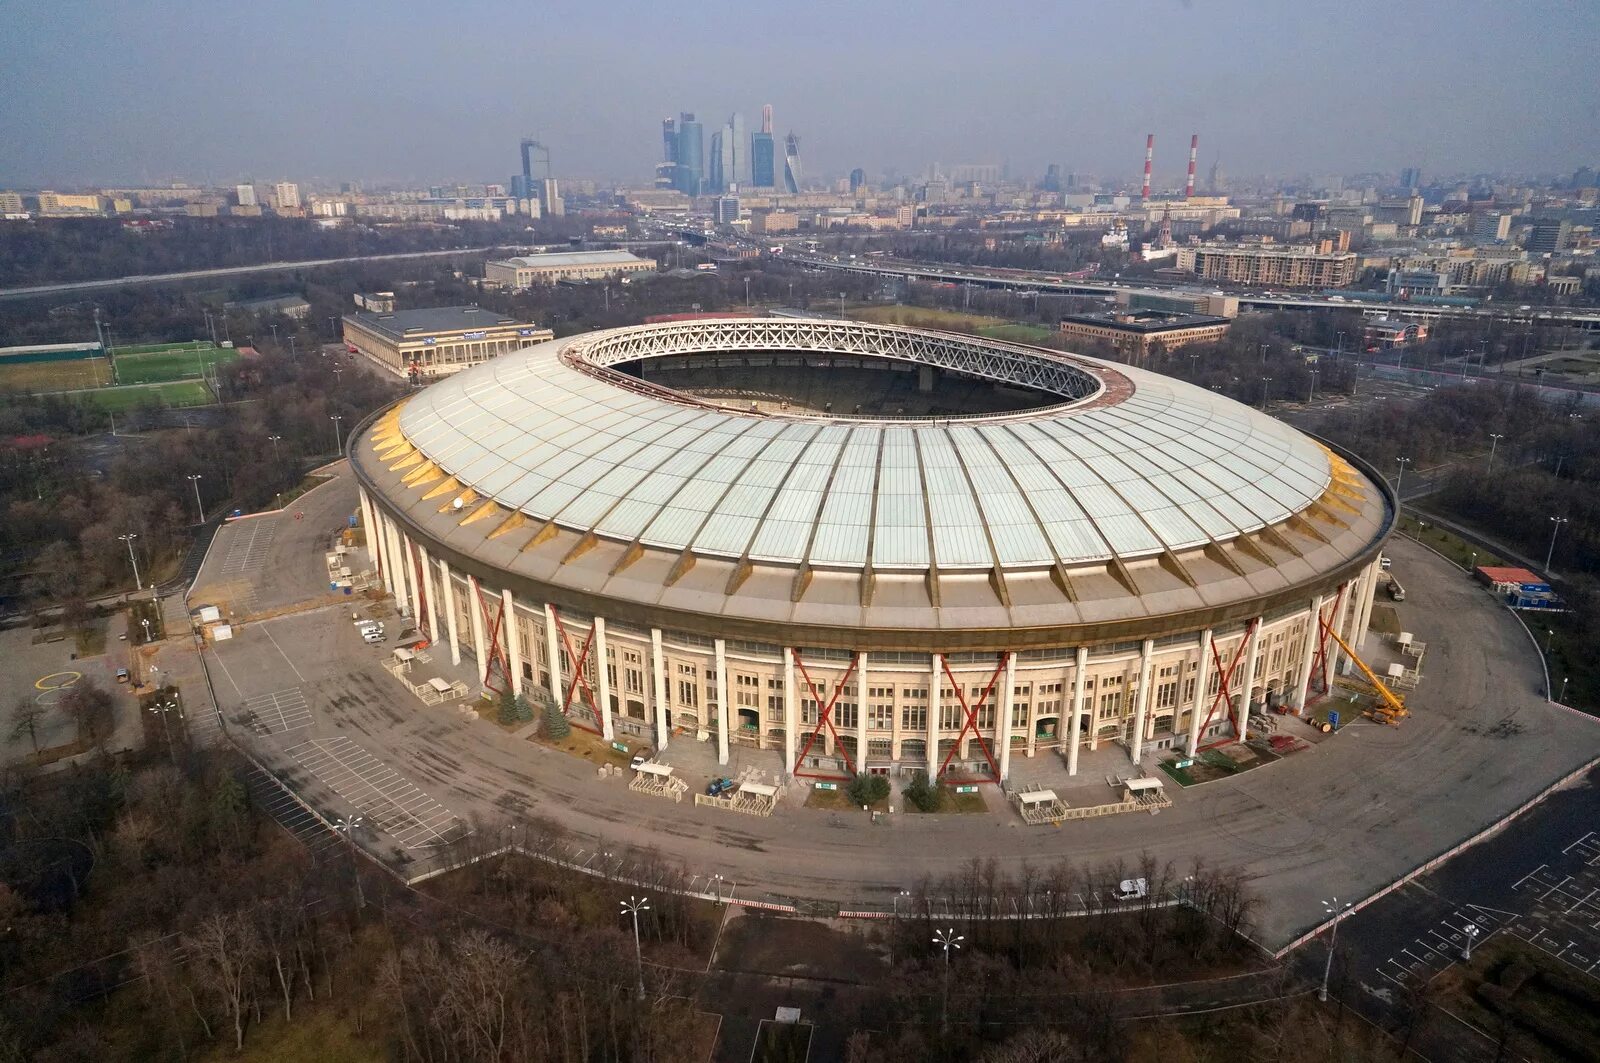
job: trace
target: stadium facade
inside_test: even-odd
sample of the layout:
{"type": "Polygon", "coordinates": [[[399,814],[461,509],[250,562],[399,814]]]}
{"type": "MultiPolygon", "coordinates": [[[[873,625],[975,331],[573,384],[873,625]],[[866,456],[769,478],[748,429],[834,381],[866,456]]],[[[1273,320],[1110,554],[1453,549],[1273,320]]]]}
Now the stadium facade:
{"type": "Polygon", "coordinates": [[[1081,749],[1117,743],[1136,761],[1150,748],[1187,748],[1246,732],[1251,711],[1307,704],[1342,664],[1331,630],[1352,644],[1366,627],[1395,500],[1375,472],[1276,420],[1208,391],[1132,367],[986,339],[850,321],[725,317],[620,328],[542,343],[459,373],[376,415],[350,442],[363,516],[386,587],[456,663],[469,656],[486,686],[549,701],[606,739],[713,743],[722,764],[737,744],[781,751],[786,770],[807,777],[927,769],[950,778],[1006,779],[1012,757],[1059,749],[1075,773],[1081,749]]]}

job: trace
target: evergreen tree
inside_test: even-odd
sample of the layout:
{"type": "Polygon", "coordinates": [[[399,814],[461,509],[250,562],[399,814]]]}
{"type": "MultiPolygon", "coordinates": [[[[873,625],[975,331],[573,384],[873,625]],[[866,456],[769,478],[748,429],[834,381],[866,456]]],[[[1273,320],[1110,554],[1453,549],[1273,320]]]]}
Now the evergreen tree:
{"type": "Polygon", "coordinates": [[[547,736],[552,739],[563,739],[571,733],[571,726],[566,717],[552,700],[544,705],[544,719],[547,736]]]}

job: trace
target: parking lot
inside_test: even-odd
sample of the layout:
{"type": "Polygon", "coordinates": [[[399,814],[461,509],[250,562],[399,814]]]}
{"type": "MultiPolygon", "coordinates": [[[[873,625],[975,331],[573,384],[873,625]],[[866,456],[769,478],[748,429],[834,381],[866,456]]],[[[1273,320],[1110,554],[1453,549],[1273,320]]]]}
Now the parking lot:
{"type": "Polygon", "coordinates": [[[454,814],[392,768],[345,736],[323,739],[312,739],[282,751],[367,820],[367,827],[396,841],[404,848],[413,849],[437,844],[454,835],[458,822],[454,814]]]}

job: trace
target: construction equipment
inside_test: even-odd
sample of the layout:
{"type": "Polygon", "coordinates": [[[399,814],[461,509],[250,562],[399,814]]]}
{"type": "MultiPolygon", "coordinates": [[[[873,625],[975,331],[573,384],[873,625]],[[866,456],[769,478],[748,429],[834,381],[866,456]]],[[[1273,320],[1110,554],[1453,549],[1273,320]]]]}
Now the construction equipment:
{"type": "Polygon", "coordinates": [[[1393,692],[1368,666],[1360,657],[1331,627],[1326,621],[1320,621],[1323,632],[1332,638],[1356,666],[1380,699],[1380,704],[1374,706],[1365,713],[1371,719],[1397,727],[1400,720],[1408,715],[1403,698],[1393,692]]]}

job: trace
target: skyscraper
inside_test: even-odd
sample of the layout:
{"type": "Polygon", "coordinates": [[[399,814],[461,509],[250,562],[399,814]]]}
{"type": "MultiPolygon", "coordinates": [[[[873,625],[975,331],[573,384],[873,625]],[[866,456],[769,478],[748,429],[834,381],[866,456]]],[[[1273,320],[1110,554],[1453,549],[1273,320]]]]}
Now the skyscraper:
{"type": "Polygon", "coordinates": [[[750,182],[749,142],[742,113],[736,112],[730,118],[728,129],[731,129],[731,165],[727,175],[728,183],[741,186],[750,182]]]}
{"type": "Polygon", "coordinates": [[[849,186],[851,194],[858,192],[866,183],[864,168],[857,167],[850,172],[849,177],[849,186]]]}
{"type": "Polygon", "coordinates": [[[803,179],[799,154],[799,141],[797,136],[791,132],[786,137],[785,146],[784,187],[790,194],[798,194],[803,179]]]}
{"type": "Polygon", "coordinates": [[[751,136],[751,186],[758,188],[774,188],[776,183],[775,155],[772,128],[772,109],[770,104],[763,106],[761,130],[751,136]]]}
{"type": "Polygon", "coordinates": [[[676,173],[678,137],[676,119],[668,116],[663,122],[663,161],[656,164],[654,185],[658,189],[671,189],[677,187],[677,177],[676,173]]]}
{"type": "Polygon", "coordinates": [[[676,166],[675,173],[679,190],[692,197],[701,195],[705,173],[703,130],[702,124],[697,121],[693,113],[683,111],[678,120],[676,142],[676,166]]]}
{"type": "Polygon", "coordinates": [[[725,190],[728,177],[728,162],[731,134],[726,126],[712,134],[710,142],[707,168],[704,191],[713,194],[719,194],[725,190]]]}

